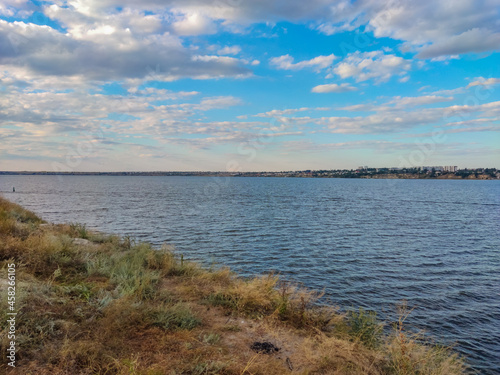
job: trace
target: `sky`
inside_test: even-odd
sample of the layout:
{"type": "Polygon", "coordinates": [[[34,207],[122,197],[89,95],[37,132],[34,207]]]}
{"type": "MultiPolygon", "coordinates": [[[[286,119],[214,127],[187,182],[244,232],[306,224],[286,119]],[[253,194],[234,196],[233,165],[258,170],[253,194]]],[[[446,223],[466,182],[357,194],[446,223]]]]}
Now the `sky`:
{"type": "Polygon", "coordinates": [[[461,168],[500,167],[500,0],[356,0],[251,0],[97,0],[47,1],[1,0],[0,13],[0,171],[270,171],[372,167],[410,167],[452,165],[461,168]]]}

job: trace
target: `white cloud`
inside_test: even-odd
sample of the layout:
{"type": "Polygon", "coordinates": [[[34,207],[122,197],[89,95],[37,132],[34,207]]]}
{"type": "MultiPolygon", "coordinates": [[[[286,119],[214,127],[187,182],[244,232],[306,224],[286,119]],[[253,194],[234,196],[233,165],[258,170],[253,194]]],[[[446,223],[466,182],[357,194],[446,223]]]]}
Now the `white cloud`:
{"type": "Polygon", "coordinates": [[[464,92],[465,92],[465,87],[458,87],[460,88],[450,89],[444,89],[435,91],[430,94],[434,95],[453,95],[460,94],[464,92]]]}
{"type": "Polygon", "coordinates": [[[232,57],[227,56],[209,55],[194,55],[192,58],[193,61],[214,62],[219,62],[225,64],[234,64],[240,61],[239,59],[232,57]]]}
{"type": "Polygon", "coordinates": [[[235,55],[241,52],[241,47],[237,46],[227,46],[222,48],[217,51],[220,55],[235,55]]]}
{"type": "Polygon", "coordinates": [[[31,15],[35,7],[33,3],[27,0],[2,0],[2,3],[0,3],[0,15],[8,17],[18,16],[25,17],[31,15]]]}
{"type": "Polygon", "coordinates": [[[428,96],[410,97],[396,97],[392,100],[386,103],[388,105],[392,104],[398,107],[411,107],[431,104],[451,101],[455,98],[451,97],[444,97],[432,95],[426,95],[428,96]]]}
{"type": "Polygon", "coordinates": [[[262,113],[256,114],[255,117],[274,117],[292,114],[299,112],[310,110],[310,108],[304,107],[302,108],[294,109],[290,109],[278,110],[276,109],[262,113]]]}
{"type": "Polygon", "coordinates": [[[316,71],[329,67],[332,63],[337,57],[333,54],[326,56],[318,56],[312,59],[294,63],[294,58],[288,54],[279,57],[275,57],[270,59],[270,63],[275,66],[279,69],[288,70],[300,70],[306,68],[312,68],[316,71]]]}
{"type": "Polygon", "coordinates": [[[386,81],[394,75],[399,74],[403,74],[411,68],[411,63],[401,57],[390,54],[385,54],[381,51],[363,52],[356,51],[347,55],[344,59],[333,68],[333,73],[344,79],[349,78],[353,78],[358,82],[374,79],[379,82],[386,81]]]}
{"type": "Polygon", "coordinates": [[[385,112],[391,112],[408,109],[413,107],[452,101],[454,97],[446,97],[431,95],[425,95],[427,96],[409,97],[403,97],[399,96],[393,97],[393,99],[381,104],[359,104],[338,108],[342,110],[358,112],[356,111],[385,112]]]}
{"type": "Polygon", "coordinates": [[[342,0],[336,3],[335,10],[331,16],[318,18],[319,24],[318,29],[328,34],[330,30],[334,32],[344,29],[349,29],[365,25],[377,38],[386,37],[407,42],[409,47],[421,52],[419,57],[426,58],[474,52],[492,51],[500,49],[498,20],[500,16],[497,0],[489,0],[477,2],[465,0],[450,1],[439,1],[423,0],[419,1],[409,0],[388,1],[368,0],[352,2],[348,0],[342,0]],[[329,27],[325,25],[335,25],[329,27]]]}
{"type": "Polygon", "coordinates": [[[459,59],[459,55],[440,55],[440,56],[432,58],[431,59],[432,62],[444,62],[447,64],[450,60],[459,59]]]}
{"type": "Polygon", "coordinates": [[[243,62],[228,58],[192,58],[191,51],[184,47],[178,38],[168,33],[136,36],[125,30],[111,29],[115,26],[83,30],[77,27],[73,34],[59,32],[49,27],[19,22],[9,23],[0,19],[0,47],[3,52],[0,56],[0,64],[8,66],[10,70],[21,66],[40,76],[55,76],[59,77],[80,76],[87,80],[108,80],[128,78],[139,79],[147,78],[168,81],[186,77],[203,79],[225,77],[240,77],[250,75],[250,70],[242,66],[243,62]],[[96,32],[107,32],[109,36],[95,35],[96,32]]]}
{"type": "Polygon", "coordinates": [[[493,85],[500,84],[500,78],[490,78],[486,79],[482,77],[476,78],[476,80],[468,84],[466,88],[468,88],[476,86],[489,86],[493,85]]]}
{"type": "MultiPolygon", "coordinates": [[[[58,4],[62,7],[68,6],[75,13],[82,17],[90,18],[117,13],[116,8],[120,7],[127,10],[152,13],[156,15],[162,15],[174,24],[171,29],[182,35],[198,35],[206,33],[212,33],[221,28],[227,31],[240,32],[253,23],[266,23],[273,24],[280,21],[299,22],[309,22],[311,26],[328,35],[365,26],[368,31],[372,31],[377,38],[388,37],[406,42],[410,48],[420,52],[423,58],[433,58],[445,55],[498,50],[500,46],[499,39],[499,9],[497,0],[485,0],[478,3],[470,0],[458,0],[453,2],[424,0],[419,1],[409,0],[388,1],[372,0],[355,1],[347,0],[310,0],[306,2],[299,0],[280,1],[204,0],[148,0],[139,2],[131,0],[107,0],[71,1],[59,0],[58,4]]],[[[13,8],[12,4],[26,3],[22,0],[5,0],[6,5],[0,9],[6,12],[13,8]]]]}
{"type": "Polygon", "coordinates": [[[397,97],[384,105],[363,104],[344,107],[339,109],[350,111],[369,111],[375,113],[363,116],[340,116],[313,118],[309,117],[293,117],[285,119],[288,125],[305,126],[315,125],[318,130],[332,133],[347,134],[363,134],[406,133],[410,129],[431,125],[457,126],[462,129],[465,125],[478,124],[490,121],[500,116],[500,102],[492,102],[479,105],[454,105],[446,107],[428,108],[414,108],[423,105],[445,100],[449,98],[422,97],[418,98],[403,98],[397,97]]]}
{"type": "MultiPolygon", "coordinates": [[[[248,65],[255,66],[261,63],[257,60],[250,61],[246,59],[241,59],[233,57],[228,56],[208,55],[194,55],[192,58],[193,61],[216,62],[221,65],[234,66],[248,65]]],[[[240,75],[240,77],[247,77],[251,75],[251,72],[244,75],[240,75]]]]}
{"type": "Polygon", "coordinates": [[[475,29],[468,30],[458,35],[449,36],[448,38],[441,38],[437,40],[432,44],[428,46],[424,46],[416,56],[420,58],[434,58],[438,56],[447,56],[475,52],[482,52],[496,50],[500,50],[500,32],[492,32],[491,30],[480,28],[473,28],[475,29]]]}
{"type": "Polygon", "coordinates": [[[352,105],[339,108],[341,110],[351,111],[355,112],[360,111],[375,111],[380,107],[370,104],[355,104],[357,105],[352,105]]]}
{"type": "MultiPolygon", "coordinates": [[[[464,93],[468,89],[479,86],[486,87],[498,84],[500,84],[500,78],[495,78],[491,77],[487,79],[483,77],[478,77],[466,86],[453,89],[444,89],[435,91],[430,94],[435,95],[452,95],[464,93]]],[[[488,88],[487,90],[493,90],[488,88]]]]}
{"type": "Polygon", "coordinates": [[[177,35],[190,36],[195,35],[212,34],[216,32],[216,26],[212,20],[204,15],[199,13],[189,13],[181,16],[179,20],[174,22],[172,25],[177,35]]]}
{"type": "Polygon", "coordinates": [[[195,106],[196,110],[208,111],[206,110],[225,108],[241,104],[242,103],[241,99],[231,96],[221,96],[217,97],[204,98],[200,103],[199,106],[195,106]]]}
{"type": "Polygon", "coordinates": [[[322,111],[330,109],[327,107],[315,107],[317,108],[301,107],[303,108],[298,108],[288,109],[278,110],[276,109],[255,115],[253,116],[258,117],[277,117],[285,115],[288,115],[300,112],[309,111],[322,111]]]}
{"type": "Polygon", "coordinates": [[[329,84],[319,85],[312,88],[311,92],[316,93],[341,93],[358,90],[354,87],[353,87],[346,83],[343,83],[339,85],[337,84],[329,84]]]}
{"type": "Polygon", "coordinates": [[[98,127],[102,124],[112,125],[113,132],[131,135],[146,134],[152,135],[159,134],[165,134],[178,131],[182,128],[186,132],[190,132],[190,117],[194,115],[202,115],[206,112],[215,109],[222,109],[241,104],[241,99],[231,96],[204,97],[194,103],[182,101],[200,94],[195,91],[188,92],[184,91],[177,92],[150,87],[139,90],[129,90],[129,94],[123,96],[115,95],[106,95],[99,93],[91,93],[85,90],[59,92],[49,91],[32,91],[31,87],[24,89],[18,89],[11,87],[0,99],[0,114],[4,124],[19,128],[31,135],[42,135],[47,136],[64,134],[69,132],[84,131],[98,127]],[[164,101],[175,101],[166,105],[164,101]],[[114,117],[107,117],[111,113],[114,117]]]}

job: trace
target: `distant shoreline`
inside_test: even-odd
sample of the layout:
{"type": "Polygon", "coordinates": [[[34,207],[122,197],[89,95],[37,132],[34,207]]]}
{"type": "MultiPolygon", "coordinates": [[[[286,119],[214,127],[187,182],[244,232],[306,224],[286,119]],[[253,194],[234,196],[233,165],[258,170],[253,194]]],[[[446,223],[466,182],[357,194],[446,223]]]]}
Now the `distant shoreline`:
{"type": "Polygon", "coordinates": [[[437,179],[474,180],[496,180],[500,179],[500,171],[495,168],[464,169],[453,172],[438,172],[424,171],[413,169],[392,170],[387,174],[384,167],[377,170],[373,169],[363,170],[318,170],[270,172],[220,172],[204,171],[140,172],[60,172],[52,171],[0,171],[0,176],[5,175],[37,175],[60,176],[164,176],[203,177],[270,177],[293,178],[351,178],[374,179],[437,179]]]}

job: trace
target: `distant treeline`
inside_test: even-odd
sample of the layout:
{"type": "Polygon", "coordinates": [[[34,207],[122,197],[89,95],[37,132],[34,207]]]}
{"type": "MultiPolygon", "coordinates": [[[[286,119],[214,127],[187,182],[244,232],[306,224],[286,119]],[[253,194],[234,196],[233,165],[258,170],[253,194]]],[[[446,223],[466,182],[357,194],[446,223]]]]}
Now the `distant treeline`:
{"type": "Polygon", "coordinates": [[[455,171],[446,171],[434,168],[370,168],[364,167],[359,169],[315,170],[289,171],[271,172],[233,172],[211,171],[180,171],[128,172],[83,172],[39,171],[0,171],[0,175],[65,175],[94,176],[200,176],[223,177],[294,177],[317,178],[420,178],[424,179],[435,178],[444,179],[448,178],[463,179],[500,179],[500,170],[493,168],[459,169],[455,171]]]}

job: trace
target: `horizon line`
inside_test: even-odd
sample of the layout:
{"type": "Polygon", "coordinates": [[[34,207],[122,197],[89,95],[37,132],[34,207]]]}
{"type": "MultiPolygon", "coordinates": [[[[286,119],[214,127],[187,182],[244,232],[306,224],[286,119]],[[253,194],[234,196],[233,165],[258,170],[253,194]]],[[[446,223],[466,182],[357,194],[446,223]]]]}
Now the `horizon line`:
{"type": "MultiPolygon", "coordinates": [[[[182,170],[176,171],[172,170],[132,171],[59,171],[37,170],[0,170],[0,174],[5,174],[14,173],[18,174],[23,173],[40,173],[56,175],[59,174],[103,174],[132,173],[136,174],[145,173],[224,173],[228,174],[249,173],[263,173],[306,172],[329,171],[346,171],[369,170],[373,169],[404,170],[420,169],[421,170],[431,170],[428,168],[439,168],[450,167],[447,165],[433,165],[431,166],[405,167],[369,167],[347,168],[315,169],[281,170],[258,170],[248,171],[206,170],[182,170]]],[[[457,171],[464,170],[491,169],[495,169],[499,170],[500,168],[492,167],[459,168],[458,166],[451,166],[457,168],[457,171]]]]}

